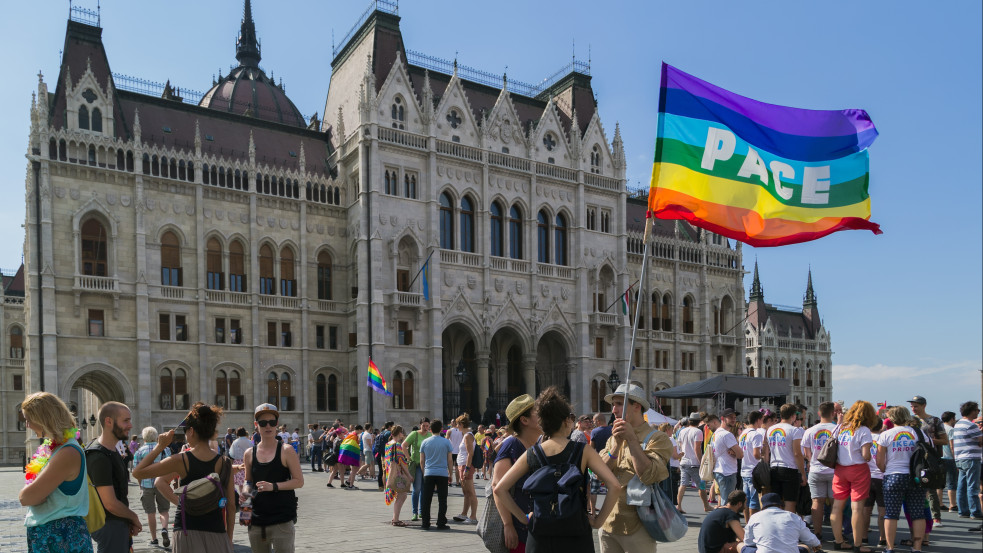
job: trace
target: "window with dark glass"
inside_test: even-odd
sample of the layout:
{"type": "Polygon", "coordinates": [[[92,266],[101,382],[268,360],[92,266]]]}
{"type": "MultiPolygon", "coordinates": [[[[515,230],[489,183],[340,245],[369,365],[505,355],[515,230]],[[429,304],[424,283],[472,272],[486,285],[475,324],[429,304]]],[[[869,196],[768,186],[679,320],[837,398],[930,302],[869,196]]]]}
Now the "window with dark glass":
{"type": "Polygon", "coordinates": [[[586,230],[596,230],[596,208],[592,207],[588,207],[586,211],[586,230]]]}
{"type": "Polygon", "coordinates": [[[267,322],[267,346],[275,347],[278,343],[277,326],[277,322],[267,322]]]}
{"type": "Polygon", "coordinates": [[[683,299],[683,332],[691,335],[694,331],[693,310],[693,300],[688,296],[683,299]]]}
{"type": "Polygon", "coordinates": [[[316,411],[327,411],[327,380],[324,374],[318,374],[316,378],[316,411]]]}
{"type": "Polygon", "coordinates": [[[215,343],[226,343],[226,322],[224,318],[215,318],[215,343]]]}
{"type": "Polygon", "coordinates": [[[242,331],[239,319],[230,319],[230,342],[233,344],[242,344],[242,331]]]}
{"type": "Polygon", "coordinates": [[[288,247],[284,247],[281,251],[280,266],[280,295],[287,297],[295,297],[297,293],[296,286],[296,282],[294,274],[294,255],[292,249],[288,247]]]}
{"type": "Polygon", "coordinates": [[[490,211],[490,255],[500,257],[504,256],[503,244],[504,240],[503,232],[504,228],[503,221],[503,212],[499,202],[493,202],[490,211]]]}
{"type": "Polygon", "coordinates": [[[242,244],[237,240],[233,240],[230,245],[229,256],[229,270],[230,274],[229,285],[229,290],[236,292],[245,292],[246,281],[244,265],[244,250],[242,244]]]}
{"type": "Polygon", "coordinates": [[[330,300],[332,299],[331,277],[332,267],[332,260],[330,255],[327,251],[323,251],[318,254],[317,261],[317,299],[330,300]]]}
{"type": "Polygon", "coordinates": [[[289,323],[281,323],[281,347],[292,347],[292,335],[290,325],[289,323]]]}
{"type": "Polygon", "coordinates": [[[549,242],[549,219],[545,211],[539,211],[537,218],[537,261],[541,263],[550,263],[549,242]]]}
{"type": "Polygon", "coordinates": [[[513,205],[510,209],[509,214],[509,257],[516,259],[523,259],[523,249],[522,214],[521,210],[517,205],[513,205]]]}
{"type": "Polygon", "coordinates": [[[403,396],[402,375],[401,371],[398,370],[394,372],[392,379],[392,409],[403,409],[403,404],[402,400],[403,396]]]}
{"type": "Polygon", "coordinates": [[[259,257],[260,281],[260,293],[266,295],[271,295],[275,294],[274,262],[273,250],[269,245],[265,244],[260,248],[259,257]]]}
{"type": "Polygon", "coordinates": [[[24,357],[23,332],[20,326],[13,326],[10,331],[9,338],[9,356],[13,359],[23,359],[24,357]]]}
{"type": "Polygon", "coordinates": [[[182,269],[180,247],[176,235],[169,231],[164,233],[161,239],[161,284],[165,286],[182,286],[182,269]]]}
{"type": "Polygon", "coordinates": [[[327,395],[328,411],[338,411],[338,399],[339,395],[338,384],[338,380],[337,376],[332,374],[328,376],[327,389],[327,395]]]}
{"type": "Polygon", "coordinates": [[[98,220],[91,218],[82,223],[81,234],[81,266],[83,275],[92,276],[107,276],[107,236],[105,228],[98,220]]]}
{"type": "Polygon", "coordinates": [[[12,385],[14,391],[21,391],[24,389],[23,384],[23,375],[19,374],[12,375],[13,379],[12,385]]]}
{"type": "Polygon", "coordinates": [[[88,108],[84,105],[80,105],[78,112],[78,125],[79,129],[90,129],[89,120],[89,113],[88,108]]]}
{"type": "Polygon", "coordinates": [[[318,349],[325,349],[325,327],[322,325],[315,325],[315,347],[318,349]]]}
{"type": "Polygon", "coordinates": [[[555,264],[564,266],[568,264],[567,249],[567,225],[565,216],[562,214],[557,214],[555,219],[554,240],[555,264]]]}
{"type": "Polygon", "coordinates": [[[175,315],[175,341],[188,341],[188,330],[185,315],[175,315]]]}
{"type": "Polygon", "coordinates": [[[338,350],[338,326],[328,326],[328,349],[334,350],[338,350]]]}
{"type": "Polygon", "coordinates": [[[410,282],[410,271],[407,269],[396,269],[396,287],[397,291],[404,292],[409,292],[410,282]]]}
{"type": "Polygon", "coordinates": [[[439,221],[440,245],[441,249],[454,249],[453,204],[449,195],[447,192],[441,194],[439,201],[440,205],[439,221]]]}
{"type": "Polygon", "coordinates": [[[159,340],[171,340],[171,329],[170,314],[160,313],[158,318],[159,330],[159,340]]]}
{"type": "Polygon", "coordinates": [[[98,132],[102,132],[103,129],[102,124],[102,117],[101,112],[99,108],[93,108],[91,116],[91,130],[98,132]]]}
{"type": "Polygon", "coordinates": [[[159,409],[169,410],[174,408],[174,381],[171,369],[165,368],[161,370],[159,381],[160,392],[159,399],[159,409]]]}
{"type": "Polygon", "coordinates": [[[222,290],[224,287],[224,273],[222,269],[222,246],[216,238],[210,238],[207,243],[206,248],[206,285],[208,289],[215,290],[222,290]]]}
{"type": "Polygon", "coordinates": [[[461,201],[460,224],[460,250],[467,252],[474,252],[474,210],[472,201],[468,196],[464,196],[461,201]]]}
{"type": "Polygon", "coordinates": [[[603,337],[595,337],[595,353],[594,357],[599,358],[604,358],[604,341],[603,337]]]}
{"type": "Polygon", "coordinates": [[[672,318],[672,297],[667,293],[662,297],[662,330],[669,332],[673,331],[672,318]]]}
{"type": "Polygon", "coordinates": [[[404,321],[398,321],[398,345],[412,345],[413,341],[412,335],[414,334],[408,322],[404,321]]]}

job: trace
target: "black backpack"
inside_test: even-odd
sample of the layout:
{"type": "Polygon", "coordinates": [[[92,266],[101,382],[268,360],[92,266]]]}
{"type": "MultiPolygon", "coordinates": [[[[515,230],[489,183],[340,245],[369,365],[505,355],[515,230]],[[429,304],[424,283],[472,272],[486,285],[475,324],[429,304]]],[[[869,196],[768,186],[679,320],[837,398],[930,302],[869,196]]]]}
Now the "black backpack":
{"type": "Polygon", "coordinates": [[[476,439],[473,445],[472,460],[472,466],[476,469],[482,469],[484,462],[484,451],[480,443],[476,439]]]}
{"type": "Polygon", "coordinates": [[[384,454],[386,445],[391,438],[391,432],[388,430],[384,430],[380,435],[376,437],[373,447],[372,453],[374,458],[380,458],[384,454]]]}
{"type": "Polygon", "coordinates": [[[588,534],[592,531],[586,514],[585,479],[580,467],[585,444],[581,442],[574,442],[573,450],[566,462],[551,464],[538,443],[526,451],[526,459],[532,472],[523,485],[523,491],[530,495],[532,502],[532,515],[529,521],[528,529],[536,538],[588,534]]]}
{"type": "Polygon", "coordinates": [[[941,489],[946,483],[945,469],[940,456],[933,444],[926,441],[921,431],[915,430],[918,440],[910,460],[910,472],[915,485],[927,489],[941,489]]]}

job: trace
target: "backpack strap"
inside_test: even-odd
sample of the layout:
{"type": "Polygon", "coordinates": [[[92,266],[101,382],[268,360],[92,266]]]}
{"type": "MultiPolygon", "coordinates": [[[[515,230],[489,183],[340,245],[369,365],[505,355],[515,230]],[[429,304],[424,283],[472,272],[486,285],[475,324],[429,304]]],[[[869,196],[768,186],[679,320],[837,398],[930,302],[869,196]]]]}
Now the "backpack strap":
{"type": "Polygon", "coordinates": [[[536,443],[526,451],[527,459],[527,463],[529,466],[530,470],[534,470],[549,464],[544,451],[542,449],[540,443],[536,443]],[[532,454],[531,459],[529,453],[531,452],[532,454]],[[536,463],[530,462],[534,460],[536,463]]]}

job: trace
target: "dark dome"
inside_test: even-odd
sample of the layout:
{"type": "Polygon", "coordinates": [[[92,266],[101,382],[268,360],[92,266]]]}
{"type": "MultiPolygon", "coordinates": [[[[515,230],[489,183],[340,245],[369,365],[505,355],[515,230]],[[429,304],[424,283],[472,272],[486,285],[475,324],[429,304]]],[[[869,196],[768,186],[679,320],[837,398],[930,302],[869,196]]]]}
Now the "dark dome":
{"type": "Polygon", "coordinates": [[[204,95],[199,105],[208,108],[231,113],[250,115],[258,119],[299,127],[307,127],[303,116],[281,88],[269,79],[267,75],[259,68],[240,65],[223,78],[204,95]]]}
{"type": "Polygon", "coordinates": [[[236,55],[239,65],[224,78],[220,76],[219,80],[203,97],[198,106],[226,112],[252,116],[258,119],[300,127],[307,127],[302,115],[280,86],[271,80],[259,66],[261,54],[251,10],[251,0],[245,0],[240,33],[237,42],[236,55]]]}

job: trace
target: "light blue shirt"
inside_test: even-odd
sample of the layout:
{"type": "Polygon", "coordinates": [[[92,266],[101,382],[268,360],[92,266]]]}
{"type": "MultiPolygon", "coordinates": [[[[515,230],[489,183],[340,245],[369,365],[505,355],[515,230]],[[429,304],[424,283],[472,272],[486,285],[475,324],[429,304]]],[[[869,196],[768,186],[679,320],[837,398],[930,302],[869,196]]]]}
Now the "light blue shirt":
{"type": "Polygon", "coordinates": [[[785,511],[774,506],[755,513],[748,519],[745,529],[745,545],[757,545],[757,553],[797,553],[799,542],[814,548],[821,543],[797,514],[785,511]]]}
{"type": "MultiPolygon", "coordinates": [[[[157,444],[155,440],[152,442],[147,442],[134,453],[134,466],[138,465],[145,457],[149,455],[157,444]]],[[[140,479],[140,486],[144,489],[150,489],[154,487],[154,478],[140,479]]],[[[167,458],[171,455],[166,447],[157,457],[154,461],[155,463],[167,458]]]]}
{"type": "Polygon", "coordinates": [[[447,439],[438,435],[434,435],[424,440],[420,447],[421,453],[425,457],[424,476],[437,476],[448,477],[450,476],[447,463],[447,455],[452,453],[452,447],[451,442],[447,439]]]}

